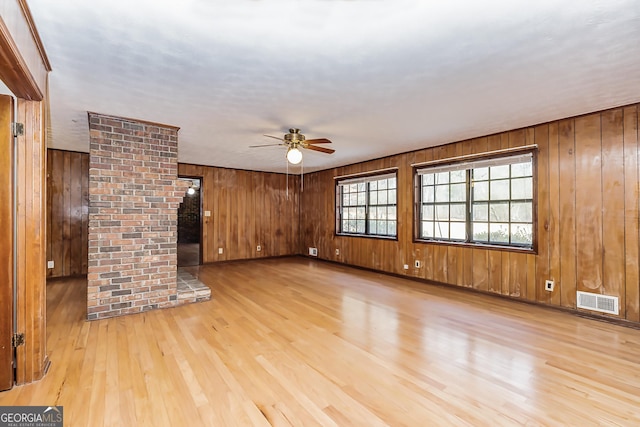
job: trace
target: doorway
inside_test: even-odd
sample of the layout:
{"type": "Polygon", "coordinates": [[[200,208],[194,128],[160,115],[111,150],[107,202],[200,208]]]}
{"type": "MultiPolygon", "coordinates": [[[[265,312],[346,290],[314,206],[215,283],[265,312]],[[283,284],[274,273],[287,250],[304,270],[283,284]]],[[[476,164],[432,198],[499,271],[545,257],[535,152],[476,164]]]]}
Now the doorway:
{"type": "Polygon", "coordinates": [[[197,177],[179,177],[180,180],[189,181],[189,188],[178,210],[178,240],[177,251],[178,267],[193,266],[200,265],[202,260],[201,251],[201,238],[202,234],[201,219],[201,178],[197,177]]]}

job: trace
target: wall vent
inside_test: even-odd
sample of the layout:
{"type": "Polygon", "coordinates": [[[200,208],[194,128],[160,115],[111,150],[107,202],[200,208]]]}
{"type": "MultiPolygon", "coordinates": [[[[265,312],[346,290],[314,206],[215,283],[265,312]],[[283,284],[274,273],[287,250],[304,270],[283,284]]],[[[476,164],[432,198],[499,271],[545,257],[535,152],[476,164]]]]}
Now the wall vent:
{"type": "Polygon", "coordinates": [[[577,291],[577,308],[581,308],[606,313],[617,315],[619,314],[619,301],[618,297],[592,293],[577,291]]]}

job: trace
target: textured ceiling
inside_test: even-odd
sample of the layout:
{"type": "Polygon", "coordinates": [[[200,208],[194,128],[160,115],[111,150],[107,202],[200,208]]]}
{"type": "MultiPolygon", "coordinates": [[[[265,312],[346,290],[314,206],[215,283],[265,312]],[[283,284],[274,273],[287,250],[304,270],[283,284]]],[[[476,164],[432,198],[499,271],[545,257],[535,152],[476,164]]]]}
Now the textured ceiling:
{"type": "Polygon", "coordinates": [[[333,141],[334,155],[305,151],[304,171],[318,170],[640,101],[640,0],[486,0],[416,1],[350,0],[300,1],[196,0],[28,0],[53,68],[50,78],[52,147],[88,152],[87,110],[179,126],[179,160],[183,162],[265,171],[285,171],[284,147],[249,149],[249,145],[274,142],[261,134],[283,135],[289,127],[299,127],[308,138],[326,137],[333,141]]]}

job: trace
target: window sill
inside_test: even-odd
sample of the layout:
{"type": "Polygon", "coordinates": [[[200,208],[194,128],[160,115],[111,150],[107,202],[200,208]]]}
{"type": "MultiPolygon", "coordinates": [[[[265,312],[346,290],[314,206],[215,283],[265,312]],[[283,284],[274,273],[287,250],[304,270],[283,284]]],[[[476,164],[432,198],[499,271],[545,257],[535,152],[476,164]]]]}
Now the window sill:
{"type": "Polygon", "coordinates": [[[340,237],[348,237],[367,238],[383,240],[396,241],[398,240],[397,236],[386,236],[372,235],[360,234],[340,233],[336,233],[335,236],[340,237]]]}
{"type": "Polygon", "coordinates": [[[464,247],[468,248],[512,252],[520,253],[537,255],[537,250],[533,248],[514,246],[508,246],[491,244],[467,242],[446,241],[419,239],[414,239],[414,243],[420,243],[440,245],[464,247]]]}

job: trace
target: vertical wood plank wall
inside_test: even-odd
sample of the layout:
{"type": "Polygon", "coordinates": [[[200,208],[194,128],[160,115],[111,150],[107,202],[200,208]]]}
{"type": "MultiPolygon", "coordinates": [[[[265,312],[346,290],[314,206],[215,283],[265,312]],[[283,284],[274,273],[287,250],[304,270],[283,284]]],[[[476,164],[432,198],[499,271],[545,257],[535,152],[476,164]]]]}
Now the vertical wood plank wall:
{"type": "Polygon", "coordinates": [[[203,234],[201,242],[204,263],[220,261],[299,254],[299,192],[300,182],[298,177],[289,175],[287,184],[287,176],[282,174],[248,171],[187,164],[179,164],[178,171],[179,176],[202,177],[202,208],[203,234]],[[210,211],[212,216],[205,216],[204,211],[210,211]],[[261,252],[257,251],[257,245],[261,245],[261,252]],[[223,254],[218,253],[219,248],[223,248],[223,254]]]}
{"type": "Polygon", "coordinates": [[[47,270],[47,277],[61,277],[87,274],[88,250],[87,232],[89,199],[88,195],[89,161],[89,154],[62,150],[48,149],[47,163],[47,260],[54,261],[54,268],[47,270]]]}
{"type": "Polygon", "coordinates": [[[620,318],[640,323],[638,222],[639,202],[638,135],[639,105],[623,107],[535,126],[314,173],[305,176],[305,188],[301,196],[301,242],[303,254],[307,247],[317,247],[319,258],[362,267],[506,295],[514,298],[563,307],[576,308],[576,290],[619,296],[620,318]],[[410,165],[414,163],[537,143],[539,148],[537,157],[538,253],[530,254],[440,244],[414,243],[413,171],[410,165]],[[389,167],[398,167],[398,240],[335,236],[335,184],[333,177],[389,167]],[[545,279],[556,280],[555,290],[551,293],[544,291],[545,279]],[[423,268],[414,268],[414,260],[422,260],[423,268]],[[404,264],[409,264],[409,270],[402,269],[404,264]]]}
{"type": "MultiPolygon", "coordinates": [[[[179,164],[179,176],[202,177],[203,263],[211,262],[299,254],[299,176],[289,176],[287,199],[287,175],[184,164],[179,164]],[[212,211],[210,217],[204,217],[204,210],[212,211]],[[223,254],[218,254],[218,248],[223,248],[223,254]],[[256,251],[257,245],[261,245],[261,252],[256,251]]],[[[63,277],[87,273],[88,167],[89,154],[53,149],[48,149],[47,206],[47,260],[54,260],[54,268],[47,270],[47,277],[63,277]]]]}

